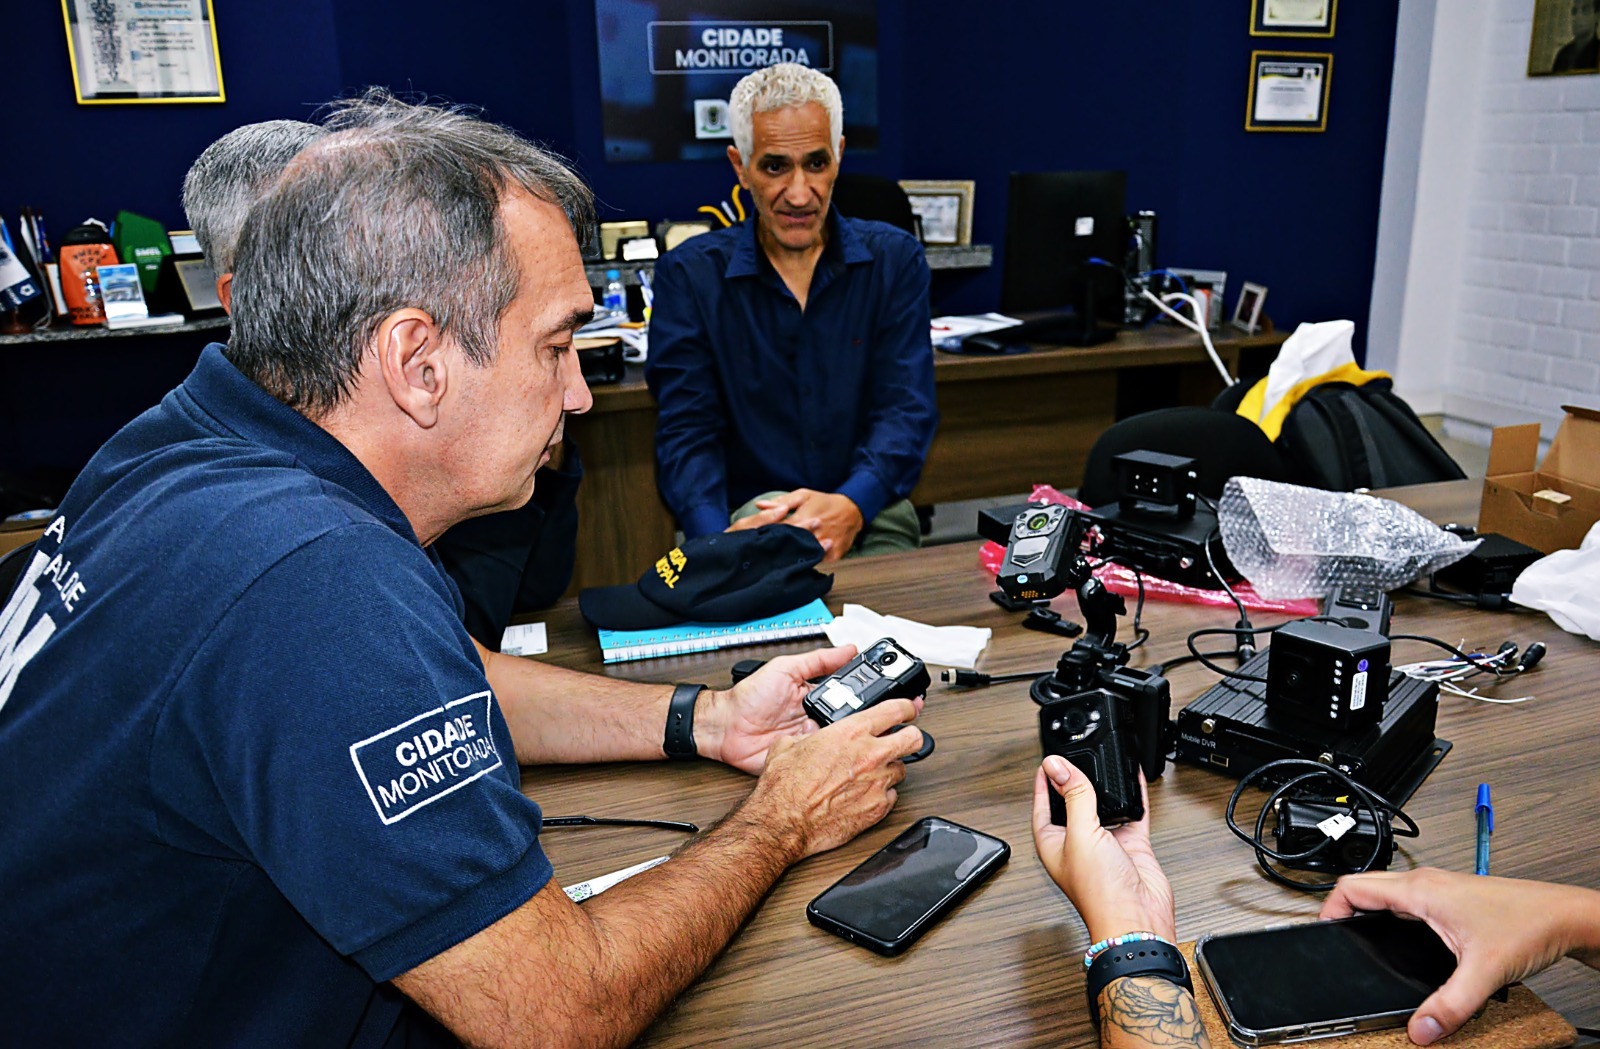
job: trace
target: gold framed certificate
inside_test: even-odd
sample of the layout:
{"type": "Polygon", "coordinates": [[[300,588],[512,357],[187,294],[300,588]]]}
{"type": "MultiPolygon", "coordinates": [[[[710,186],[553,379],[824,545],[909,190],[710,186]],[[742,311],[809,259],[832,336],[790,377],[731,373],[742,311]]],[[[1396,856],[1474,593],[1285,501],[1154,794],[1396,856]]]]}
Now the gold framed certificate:
{"type": "Polygon", "coordinates": [[[1252,55],[1245,127],[1246,131],[1301,131],[1320,132],[1325,130],[1333,55],[1324,53],[1254,51],[1252,55]]]}
{"type": "Polygon", "coordinates": [[[1329,38],[1334,37],[1337,0],[1252,0],[1251,36],[1284,36],[1329,38]]]}
{"type": "Polygon", "coordinates": [[[212,0],[61,0],[77,102],[83,104],[225,102],[212,0]]]}

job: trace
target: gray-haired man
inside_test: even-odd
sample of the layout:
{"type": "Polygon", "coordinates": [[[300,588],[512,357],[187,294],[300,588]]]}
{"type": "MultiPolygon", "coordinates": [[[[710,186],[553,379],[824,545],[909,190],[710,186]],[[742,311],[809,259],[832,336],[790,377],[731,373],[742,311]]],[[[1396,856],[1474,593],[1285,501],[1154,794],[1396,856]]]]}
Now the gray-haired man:
{"type": "Polygon", "coordinates": [[[0,624],[0,804],[0,986],[7,988],[6,1035],[19,1044],[387,1046],[430,1030],[417,1005],[469,1045],[614,1045],[628,1043],[716,955],[790,862],[844,842],[886,814],[920,732],[884,733],[916,715],[912,702],[890,702],[802,739],[805,679],[843,665],[848,648],[779,659],[726,693],[627,684],[488,653],[468,639],[428,542],[464,517],[523,504],[569,413],[591,406],[570,341],[593,307],[574,232],[588,223],[588,191],[558,162],[501,128],[421,109],[313,142],[252,209],[237,250],[230,345],[209,347],[185,383],[105,445],[65,497],[0,624]],[[661,759],[669,710],[692,712],[692,748],[760,776],[744,803],[671,859],[578,908],[558,888],[539,842],[539,810],[518,791],[517,763],[661,759]]]}
{"type": "MultiPolygon", "coordinates": [[[[573,578],[578,520],[576,497],[584,470],[576,444],[569,439],[553,450],[551,462],[539,469],[534,497],[520,508],[467,520],[448,530],[431,545],[462,594],[467,632],[489,647],[496,647],[513,614],[547,608],[561,597],[573,578]]],[[[241,126],[218,139],[199,155],[184,179],[183,206],[206,260],[217,277],[217,292],[225,310],[230,307],[232,274],[237,243],[250,206],[268,190],[298,153],[329,130],[321,126],[295,120],[273,120],[241,126]]],[[[394,102],[386,93],[377,92],[334,106],[329,116],[335,127],[354,127],[398,116],[416,123],[422,111],[394,102]]],[[[439,110],[441,120],[454,116],[439,110]]]]}

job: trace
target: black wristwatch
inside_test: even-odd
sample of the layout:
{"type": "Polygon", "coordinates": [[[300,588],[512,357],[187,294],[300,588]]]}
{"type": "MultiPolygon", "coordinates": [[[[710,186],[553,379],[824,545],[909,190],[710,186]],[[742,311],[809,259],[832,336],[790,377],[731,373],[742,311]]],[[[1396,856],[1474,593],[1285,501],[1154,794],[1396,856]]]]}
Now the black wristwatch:
{"type": "Polygon", "coordinates": [[[693,728],[694,710],[698,697],[708,687],[702,684],[678,684],[674,688],[667,715],[663,748],[667,757],[672,760],[690,760],[700,757],[694,742],[693,728]]]}
{"type": "Polygon", "coordinates": [[[1156,976],[1178,985],[1193,994],[1193,987],[1186,961],[1177,947],[1163,940],[1144,940],[1105,950],[1096,957],[1087,974],[1086,989],[1090,1014],[1096,1031],[1100,1029],[1099,994],[1113,981],[1127,977],[1156,976]]]}

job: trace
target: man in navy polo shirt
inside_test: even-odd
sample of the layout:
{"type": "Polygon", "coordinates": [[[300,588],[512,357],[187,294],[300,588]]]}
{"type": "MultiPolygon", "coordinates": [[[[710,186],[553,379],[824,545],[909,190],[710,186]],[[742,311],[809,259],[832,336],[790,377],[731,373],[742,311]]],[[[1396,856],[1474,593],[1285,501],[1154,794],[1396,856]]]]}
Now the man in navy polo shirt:
{"type": "Polygon", "coordinates": [[[726,693],[621,683],[490,653],[473,643],[459,620],[459,595],[426,545],[458,520],[523,504],[569,413],[591,406],[570,341],[593,307],[574,234],[589,223],[588,190],[558,161],[508,132],[466,116],[421,109],[312,143],[250,212],[237,252],[230,345],[208,347],[185,384],[112,438],[70,489],[0,616],[0,1028],[14,1045],[348,1046],[627,1043],[710,962],[791,862],[846,841],[887,813],[919,732],[887,733],[916,707],[896,701],[805,736],[804,680],[843,665],[848,648],[783,658],[726,693]],[[760,776],[748,798],[673,859],[578,907],[559,890],[539,841],[540,809],[519,792],[518,763],[662,759],[669,751],[719,759],[760,776]]]}
{"type": "Polygon", "coordinates": [[[658,403],[657,458],[659,488],[688,538],[730,527],[752,527],[782,519],[811,529],[829,550],[828,559],[920,546],[918,519],[907,498],[920,476],[937,424],[929,327],[929,270],[921,247],[911,235],[888,224],[847,219],[829,208],[843,147],[841,98],[837,86],[821,72],[788,62],[752,73],[735,86],[729,104],[734,140],[727,157],[754,204],[755,216],[741,225],[693,238],[658,260],[646,377],[658,403]]]}
{"type": "MultiPolygon", "coordinates": [[[[558,601],[573,579],[577,521],[576,495],[582,476],[581,458],[573,441],[565,440],[552,451],[552,461],[540,469],[533,498],[520,508],[467,520],[446,531],[431,547],[461,592],[467,632],[488,647],[497,647],[514,613],[546,608],[558,601]]],[[[237,127],[207,147],[187,172],[183,187],[183,207],[208,265],[217,275],[217,293],[225,311],[230,307],[233,262],[239,235],[251,204],[272,185],[299,151],[327,132],[322,126],[294,120],[272,120],[237,127]]],[[[382,118],[389,111],[377,94],[373,105],[359,100],[339,106],[332,114],[336,125],[350,126],[382,118]]]]}

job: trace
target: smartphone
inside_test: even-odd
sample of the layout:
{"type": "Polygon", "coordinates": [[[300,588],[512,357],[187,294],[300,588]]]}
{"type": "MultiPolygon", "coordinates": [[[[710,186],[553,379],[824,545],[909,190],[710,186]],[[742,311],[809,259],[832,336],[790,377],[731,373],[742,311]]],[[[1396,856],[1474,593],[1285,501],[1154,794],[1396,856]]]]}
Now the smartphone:
{"type": "Polygon", "coordinates": [[[1457,965],[1453,954],[1426,923],[1380,912],[1345,919],[1201,938],[1195,950],[1197,965],[1235,1042],[1247,1046],[1267,1045],[1404,1026],[1419,1005],[1450,977],[1457,965]]]}
{"type": "Polygon", "coordinates": [[[812,901],[806,909],[810,923],[885,956],[901,953],[1009,858],[1010,848],[1004,841],[941,818],[927,817],[917,822],[812,901]]]}

